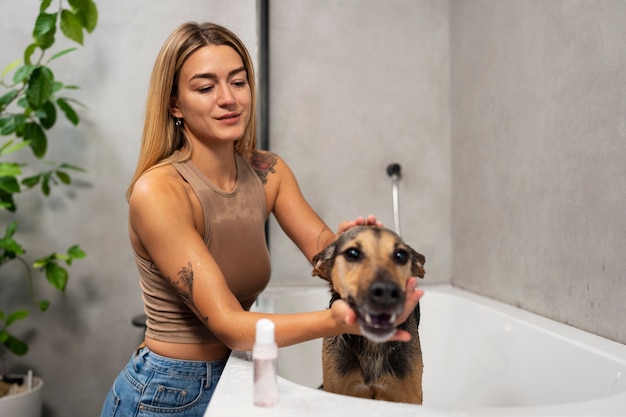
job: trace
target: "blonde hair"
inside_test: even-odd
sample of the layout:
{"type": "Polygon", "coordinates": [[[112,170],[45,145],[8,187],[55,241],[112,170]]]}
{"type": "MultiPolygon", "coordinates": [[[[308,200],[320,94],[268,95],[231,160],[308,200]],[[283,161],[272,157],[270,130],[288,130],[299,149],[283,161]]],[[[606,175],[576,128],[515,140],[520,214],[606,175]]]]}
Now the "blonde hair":
{"type": "Polygon", "coordinates": [[[192,151],[191,143],[186,136],[182,127],[175,126],[175,120],[169,110],[170,98],[177,95],[179,73],[187,58],[200,48],[209,45],[226,45],[232,47],[240,56],[247,74],[247,79],[251,92],[251,103],[250,119],[242,137],[235,142],[235,151],[248,158],[256,146],[256,92],[254,71],[251,58],[244,44],[233,32],[217,24],[189,22],[178,27],[165,41],[155,61],[148,89],[143,132],[137,167],[126,194],[129,199],[134,186],[140,176],[151,169],[170,163],[183,161],[189,159],[192,151]]]}

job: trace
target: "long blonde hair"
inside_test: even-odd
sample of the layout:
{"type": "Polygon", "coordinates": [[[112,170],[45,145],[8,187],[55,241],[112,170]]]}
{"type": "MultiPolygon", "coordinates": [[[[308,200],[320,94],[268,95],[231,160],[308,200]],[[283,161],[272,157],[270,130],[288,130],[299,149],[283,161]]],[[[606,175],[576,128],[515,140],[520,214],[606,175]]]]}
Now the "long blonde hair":
{"type": "Polygon", "coordinates": [[[243,137],[235,142],[235,151],[248,158],[256,146],[256,92],[254,71],[251,58],[244,44],[234,33],[222,26],[212,23],[187,22],[178,27],[167,39],[160,50],[154,65],[149,85],[142,139],[137,167],[126,194],[128,200],[138,178],[148,170],[170,163],[189,159],[192,151],[191,144],[181,127],[175,125],[175,121],[169,110],[170,98],[177,95],[179,73],[187,58],[200,48],[209,45],[226,45],[232,47],[240,56],[247,74],[247,79],[251,92],[251,106],[250,119],[244,133],[243,137]]]}

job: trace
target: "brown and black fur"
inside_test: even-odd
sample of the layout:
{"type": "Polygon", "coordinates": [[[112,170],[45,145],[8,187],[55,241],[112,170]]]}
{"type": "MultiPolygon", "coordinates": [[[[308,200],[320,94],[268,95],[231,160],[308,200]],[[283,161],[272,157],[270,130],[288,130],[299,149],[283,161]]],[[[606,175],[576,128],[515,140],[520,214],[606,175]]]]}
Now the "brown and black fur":
{"type": "Polygon", "coordinates": [[[418,329],[420,318],[419,304],[402,325],[395,327],[395,316],[404,309],[406,280],[412,276],[424,277],[425,257],[406,245],[398,235],[391,230],[372,226],[357,226],[340,235],[338,239],[313,258],[314,269],[312,273],[330,282],[331,304],[338,299],[347,301],[356,313],[364,336],[342,335],[324,339],[322,356],[323,368],[323,389],[330,392],[358,397],[422,404],[422,378],[423,364],[418,329]],[[412,335],[411,342],[386,342],[395,332],[396,328],[404,329],[412,335]]]}

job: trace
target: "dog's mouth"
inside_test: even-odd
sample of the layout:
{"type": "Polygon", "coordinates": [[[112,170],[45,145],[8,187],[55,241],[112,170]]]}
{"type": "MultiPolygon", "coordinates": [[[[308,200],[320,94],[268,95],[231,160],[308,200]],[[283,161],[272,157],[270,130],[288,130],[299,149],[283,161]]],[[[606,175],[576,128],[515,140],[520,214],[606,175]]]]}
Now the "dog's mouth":
{"type": "Polygon", "coordinates": [[[397,313],[393,312],[377,312],[371,311],[367,308],[359,308],[352,298],[348,302],[357,315],[357,321],[364,336],[372,341],[380,343],[388,341],[396,332],[396,325],[397,313]]]}

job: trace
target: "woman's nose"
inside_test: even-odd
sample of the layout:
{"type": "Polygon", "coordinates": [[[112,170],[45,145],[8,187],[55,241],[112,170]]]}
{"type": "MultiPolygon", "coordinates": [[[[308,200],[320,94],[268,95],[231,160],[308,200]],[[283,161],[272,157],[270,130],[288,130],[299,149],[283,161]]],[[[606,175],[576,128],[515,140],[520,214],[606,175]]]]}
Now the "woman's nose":
{"type": "Polygon", "coordinates": [[[221,86],[218,90],[218,105],[223,106],[227,106],[232,104],[235,103],[235,98],[232,92],[229,87],[230,86],[221,86]]]}

